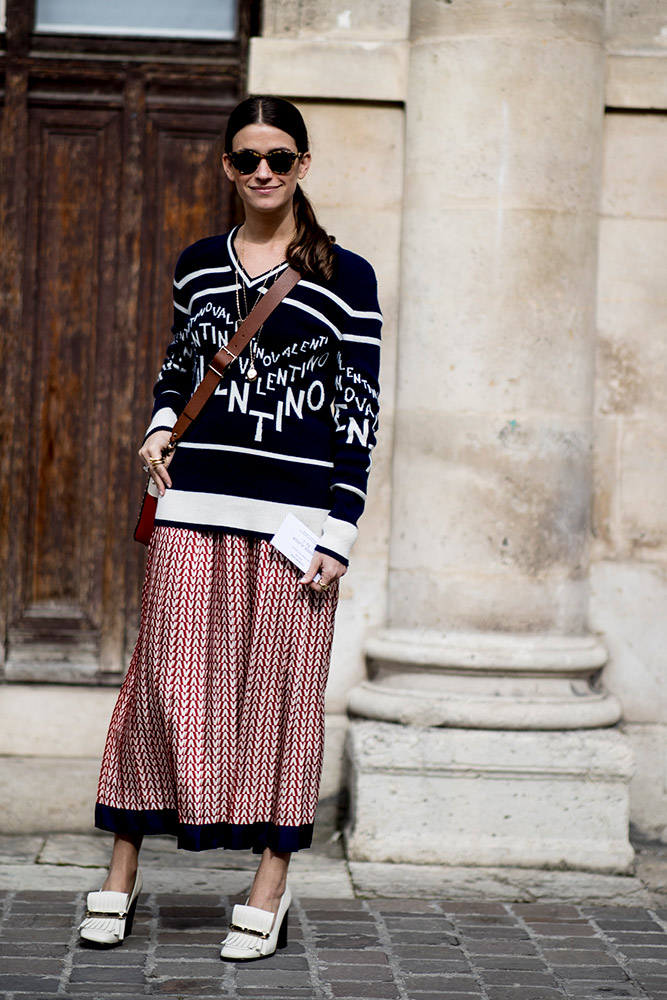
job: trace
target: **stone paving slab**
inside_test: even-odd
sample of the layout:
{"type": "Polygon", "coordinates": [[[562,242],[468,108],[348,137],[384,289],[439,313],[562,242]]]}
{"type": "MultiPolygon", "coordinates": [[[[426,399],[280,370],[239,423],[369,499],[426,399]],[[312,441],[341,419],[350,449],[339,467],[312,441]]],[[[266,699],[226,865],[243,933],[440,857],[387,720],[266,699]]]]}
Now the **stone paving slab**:
{"type": "Polygon", "coordinates": [[[141,895],[132,935],[118,948],[104,949],[82,946],[75,928],[84,911],[85,892],[20,890],[0,891],[0,999],[5,1000],[55,1000],[59,997],[82,997],[91,1000],[136,1000],[140,997],[274,1000],[552,1000],[659,1000],[667,995],[667,908],[449,900],[437,898],[374,899],[297,897],[290,914],[289,947],[268,959],[247,965],[221,962],[218,950],[235,897],[214,891],[182,893],[148,892],[141,895]]]}
{"type": "Polygon", "coordinates": [[[36,835],[10,835],[0,834],[0,865],[7,864],[34,864],[39,856],[46,840],[46,836],[36,835]]]}
{"type": "Polygon", "coordinates": [[[376,897],[414,895],[433,895],[451,899],[485,898],[490,900],[535,902],[544,901],[600,903],[607,901],[619,905],[651,905],[655,897],[651,890],[635,875],[612,875],[580,871],[551,871],[517,868],[500,868],[349,862],[349,870],[356,894],[369,898],[376,897]]]}

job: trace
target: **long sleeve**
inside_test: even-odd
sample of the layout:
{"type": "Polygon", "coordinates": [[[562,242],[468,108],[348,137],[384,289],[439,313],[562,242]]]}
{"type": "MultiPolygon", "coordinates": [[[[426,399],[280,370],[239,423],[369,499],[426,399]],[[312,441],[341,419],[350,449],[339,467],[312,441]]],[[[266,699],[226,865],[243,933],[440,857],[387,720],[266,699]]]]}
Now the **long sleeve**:
{"type": "Polygon", "coordinates": [[[189,335],[190,306],[187,296],[187,286],[190,268],[188,264],[188,255],[186,250],[180,257],[176,267],[173,286],[173,297],[174,319],[172,329],[173,338],[167,349],[166,356],[153,389],[154,403],[151,420],[144,439],[157,430],[171,430],[193,392],[193,374],[195,362],[195,354],[189,335]]]}
{"type": "Polygon", "coordinates": [[[332,502],[317,549],[347,563],[350,550],[357,536],[357,522],[365,506],[367,481],[371,465],[371,452],[375,445],[378,424],[380,343],[382,319],[377,298],[377,284],[373,268],[361,258],[350,254],[345,262],[341,261],[339,280],[346,292],[344,306],[346,321],[340,332],[337,353],[337,365],[333,411],[336,428],[331,488],[332,502]]]}

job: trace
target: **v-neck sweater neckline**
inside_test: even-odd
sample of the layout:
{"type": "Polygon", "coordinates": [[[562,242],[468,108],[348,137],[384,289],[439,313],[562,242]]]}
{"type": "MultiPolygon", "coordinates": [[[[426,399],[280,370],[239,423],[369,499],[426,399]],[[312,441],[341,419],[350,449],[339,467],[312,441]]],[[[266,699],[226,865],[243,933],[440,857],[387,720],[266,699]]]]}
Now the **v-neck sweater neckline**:
{"type": "Polygon", "coordinates": [[[228,240],[228,252],[233,265],[237,273],[243,280],[247,287],[250,288],[264,280],[268,280],[273,275],[277,275],[287,267],[287,261],[285,260],[254,277],[250,275],[242,263],[235,247],[235,240],[242,225],[238,225],[230,232],[228,240]]]}

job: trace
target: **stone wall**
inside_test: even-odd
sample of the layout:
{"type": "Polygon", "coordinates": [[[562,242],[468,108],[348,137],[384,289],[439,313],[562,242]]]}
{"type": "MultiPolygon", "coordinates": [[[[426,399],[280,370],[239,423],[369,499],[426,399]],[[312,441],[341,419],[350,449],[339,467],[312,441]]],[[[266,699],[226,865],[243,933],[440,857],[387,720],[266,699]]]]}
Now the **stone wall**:
{"type": "Polygon", "coordinates": [[[608,0],[606,11],[606,26],[607,48],[610,53],[631,54],[636,53],[642,55],[667,53],[667,9],[663,0],[608,0]]]}
{"type": "Polygon", "coordinates": [[[620,698],[624,709],[624,726],[635,750],[636,772],[631,789],[632,819],[638,828],[651,836],[667,836],[667,654],[665,650],[667,594],[667,327],[667,171],[667,8],[661,0],[614,0],[608,7],[607,28],[609,69],[600,218],[593,565],[591,571],[590,626],[600,633],[611,655],[605,681],[620,698]]]}

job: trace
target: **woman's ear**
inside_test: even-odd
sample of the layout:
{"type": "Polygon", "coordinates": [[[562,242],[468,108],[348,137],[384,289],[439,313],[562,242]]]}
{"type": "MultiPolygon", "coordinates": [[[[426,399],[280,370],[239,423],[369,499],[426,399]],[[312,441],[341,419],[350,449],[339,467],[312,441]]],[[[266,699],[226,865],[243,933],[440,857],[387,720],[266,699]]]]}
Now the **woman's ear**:
{"type": "Polygon", "coordinates": [[[307,150],[301,157],[299,162],[298,179],[301,180],[305,177],[308,172],[311,162],[311,153],[307,150]]]}
{"type": "Polygon", "coordinates": [[[225,173],[228,179],[233,183],[235,182],[236,178],[228,155],[225,151],[222,156],[222,165],[225,173]]]}

